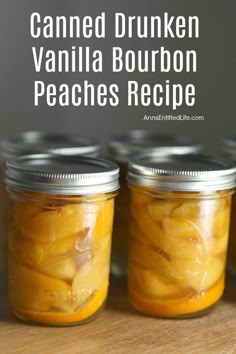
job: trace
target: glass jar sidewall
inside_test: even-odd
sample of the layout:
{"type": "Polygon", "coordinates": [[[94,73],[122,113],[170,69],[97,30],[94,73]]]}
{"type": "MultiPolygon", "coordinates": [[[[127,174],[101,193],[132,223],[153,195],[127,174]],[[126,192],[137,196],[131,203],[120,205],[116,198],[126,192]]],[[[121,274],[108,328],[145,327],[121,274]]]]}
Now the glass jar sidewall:
{"type": "Polygon", "coordinates": [[[221,296],[224,288],[224,280],[230,213],[232,190],[219,191],[206,193],[172,192],[146,188],[137,185],[129,184],[131,192],[131,214],[128,271],[128,283],[130,297],[136,308],[140,308],[144,312],[162,317],[173,317],[184,316],[191,312],[196,314],[217,302],[221,296]],[[166,309],[166,313],[157,312],[164,308],[166,309]],[[176,313],[174,307],[179,308],[180,313],[176,313]],[[202,302],[198,305],[198,300],[202,297],[202,302]],[[171,301],[175,303],[175,307],[171,305],[171,301]],[[192,304],[187,307],[185,302],[192,304]]]}
{"type": "Polygon", "coordinates": [[[92,317],[98,311],[106,299],[109,280],[109,270],[114,204],[114,199],[116,192],[100,194],[93,196],[67,196],[47,195],[36,192],[29,192],[10,188],[10,202],[9,213],[10,217],[9,236],[9,289],[10,301],[14,312],[23,318],[41,323],[40,313],[46,313],[44,324],[65,325],[81,323],[92,317]],[[46,315],[49,311],[55,317],[55,321],[46,315]],[[66,321],[66,314],[75,316],[66,321]],[[29,314],[24,315],[25,308],[29,309],[29,314]],[[65,312],[65,321],[60,320],[65,312]],[[55,313],[61,314],[58,319],[55,313]]]}

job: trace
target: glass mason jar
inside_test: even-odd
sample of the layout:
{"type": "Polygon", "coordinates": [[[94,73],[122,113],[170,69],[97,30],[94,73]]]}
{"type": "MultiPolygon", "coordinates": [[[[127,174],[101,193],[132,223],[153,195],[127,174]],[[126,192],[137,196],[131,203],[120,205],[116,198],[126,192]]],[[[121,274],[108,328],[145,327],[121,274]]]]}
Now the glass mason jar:
{"type": "Polygon", "coordinates": [[[97,157],[101,151],[101,146],[98,142],[91,138],[85,137],[79,137],[75,135],[68,135],[60,133],[51,133],[32,131],[23,132],[4,138],[0,142],[0,173],[1,177],[0,184],[0,222],[1,226],[0,247],[0,269],[1,275],[6,277],[7,261],[7,221],[8,217],[7,212],[7,205],[8,199],[4,184],[5,172],[5,163],[10,160],[22,155],[33,153],[48,152],[61,155],[83,155],[97,157]]]}
{"type": "Polygon", "coordinates": [[[149,131],[133,130],[114,136],[108,144],[108,154],[120,167],[120,191],[116,201],[113,235],[112,250],[111,273],[116,276],[123,277],[127,275],[128,243],[128,228],[130,218],[128,206],[129,206],[129,191],[126,180],[128,169],[128,161],[132,156],[143,152],[160,154],[167,153],[183,154],[196,153],[201,147],[198,143],[194,142],[192,138],[180,136],[168,135],[149,131]]]}
{"type": "Polygon", "coordinates": [[[160,158],[149,155],[144,155],[133,159],[130,163],[128,178],[131,195],[131,212],[128,273],[128,286],[129,296],[134,307],[143,313],[154,316],[175,318],[192,317],[207,313],[212,306],[221,298],[224,288],[225,267],[230,215],[231,198],[235,184],[235,174],[236,170],[233,164],[227,160],[220,160],[202,155],[177,156],[171,155],[160,158]]]}
{"type": "Polygon", "coordinates": [[[115,195],[119,186],[119,166],[105,160],[81,157],[55,156],[49,154],[24,156],[7,163],[6,181],[10,199],[9,214],[9,294],[10,304],[15,315],[24,321],[58,326],[80,324],[87,322],[94,318],[104,305],[107,296],[109,277],[111,241],[115,195]]]}
{"type": "MultiPolygon", "coordinates": [[[[228,250],[227,267],[230,272],[232,275],[236,275],[236,195],[234,194],[232,198],[231,219],[230,226],[229,245],[228,250]]],[[[224,139],[222,143],[222,148],[223,152],[226,157],[231,159],[235,164],[236,166],[236,136],[231,136],[231,137],[224,139]]]]}

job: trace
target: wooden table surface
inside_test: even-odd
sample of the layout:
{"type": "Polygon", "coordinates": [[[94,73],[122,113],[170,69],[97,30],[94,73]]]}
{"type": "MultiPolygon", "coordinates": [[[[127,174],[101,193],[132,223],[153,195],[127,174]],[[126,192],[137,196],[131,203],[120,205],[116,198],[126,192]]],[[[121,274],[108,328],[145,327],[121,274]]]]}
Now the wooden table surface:
{"type": "Polygon", "coordinates": [[[207,353],[222,354],[229,354],[236,353],[236,281],[231,279],[228,283],[224,297],[211,314],[201,318],[184,320],[165,320],[147,317],[140,314],[131,308],[127,297],[125,283],[118,281],[112,280],[106,308],[95,321],[81,326],[57,328],[47,327],[42,327],[24,324],[16,319],[11,312],[6,300],[6,296],[1,298],[0,309],[0,354],[22,353],[27,354],[32,353],[53,354],[76,353],[116,354],[114,353],[136,354],[162,353],[167,354],[178,353],[189,354],[194,353],[203,354],[207,353]]]}

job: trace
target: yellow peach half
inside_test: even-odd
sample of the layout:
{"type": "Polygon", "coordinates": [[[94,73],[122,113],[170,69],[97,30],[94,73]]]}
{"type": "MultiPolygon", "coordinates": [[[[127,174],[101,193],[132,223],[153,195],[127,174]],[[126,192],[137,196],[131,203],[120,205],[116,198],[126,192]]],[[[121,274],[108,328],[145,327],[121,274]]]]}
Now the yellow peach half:
{"type": "Polygon", "coordinates": [[[83,303],[87,301],[89,297],[93,295],[97,291],[103,289],[107,289],[108,285],[109,265],[107,264],[104,272],[104,268],[98,267],[96,262],[93,258],[90,262],[88,262],[78,271],[73,280],[72,287],[72,295],[75,300],[76,306],[77,308],[83,303]]]}
{"type": "Polygon", "coordinates": [[[41,264],[44,258],[45,248],[44,248],[42,243],[39,243],[23,235],[13,227],[11,225],[9,228],[9,252],[11,253],[11,257],[26,265],[33,266],[40,264],[41,264]]]}
{"type": "Polygon", "coordinates": [[[225,268],[225,264],[223,260],[217,257],[212,257],[214,258],[208,257],[210,258],[194,259],[190,260],[182,259],[172,259],[172,265],[176,270],[184,279],[184,286],[193,288],[199,292],[206,290],[212,287],[221,277],[225,268]]]}
{"type": "Polygon", "coordinates": [[[66,282],[41,274],[22,265],[18,264],[11,260],[10,261],[10,274],[11,274],[9,282],[10,296],[10,302],[14,308],[33,310],[31,311],[49,311],[51,307],[57,306],[67,301],[70,296],[70,292],[71,288],[66,282]]]}
{"type": "Polygon", "coordinates": [[[129,272],[129,283],[132,288],[150,297],[170,297],[174,296],[180,297],[183,292],[183,290],[170,282],[153,271],[148,269],[144,269],[136,264],[131,264],[129,272]]]}
{"type": "Polygon", "coordinates": [[[70,257],[61,259],[57,259],[53,260],[53,258],[50,263],[42,264],[39,268],[38,266],[39,271],[54,278],[55,278],[67,281],[71,281],[74,277],[76,273],[77,270],[75,257],[70,257]]]}
{"type": "Polygon", "coordinates": [[[182,203],[179,201],[162,200],[158,200],[148,205],[148,210],[153,220],[157,222],[164,220],[162,218],[169,217],[176,211],[174,210],[181,208],[182,203]]]}
{"type": "Polygon", "coordinates": [[[181,284],[184,283],[184,278],[178,270],[176,270],[171,261],[166,254],[161,251],[162,250],[155,249],[139,241],[135,240],[131,240],[130,248],[129,253],[129,262],[128,271],[132,268],[132,264],[136,264],[144,269],[151,270],[156,274],[168,280],[177,284],[181,284]]]}
{"type": "Polygon", "coordinates": [[[111,234],[112,230],[113,223],[114,207],[114,199],[110,199],[103,202],[103,204],[100,210],[97,214],[94,225],[91,232],[92,232],[92,237],[94,240],[98,240],[110,234],[111,234]]]}
{"type": "Polygon", "coordinates": [[[55,210],[49,211],[42,211],[33,216],[25,222],[19,225],[18,224],[18,229],[25,235],[30,238],[37,241],[44,242],[48,242],[52,241],[72,235],[80,232],[86,228],[94,226],[96,221],[97,214],[93,207],[80,204],[76,205],[70,205],[64,206],[55,210]]]}

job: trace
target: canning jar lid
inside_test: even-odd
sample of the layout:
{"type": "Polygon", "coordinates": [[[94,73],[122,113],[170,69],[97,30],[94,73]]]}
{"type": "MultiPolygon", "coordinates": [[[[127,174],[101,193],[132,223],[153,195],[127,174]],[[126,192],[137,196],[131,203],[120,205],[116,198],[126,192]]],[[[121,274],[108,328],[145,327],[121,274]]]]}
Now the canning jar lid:
{"type": "Polygon", "coordinates": [[[223,151],[227,156],[235,161],[236,161],[236,135],[229,137],[222,140],[222,149],[223,151]]]}
{"type": "Polygon", "coordinates": [[[37,154],[33,155],[28,155],[19,157],[14,160],[7,162],[6,167],[6,185],[11,188],[52,194],[69,195],[83,195],[105,193],[116,191],[119,187],[119,168],[116,164],[106,160],[77,156],[63,156],[48,154],[37,154]]]}
{"type": "Polygon", "coordinates": [[[128,179],[129,183],[147,187],[170,191],[187,191],[204,192],[231,189],[235,187],[236,168],[234,163],[226,159],[205,155],[182,155],[164,154],[161,156],[157,156],[154,154],[143,154],[132,159],[129,163],[128,179]]]}
{"type": "Polygon", "coordinates": [[[64,155],[83,155],[98,156],[101,149],[101,145],[95,139],[90,137],[80,136],[74,134],[58,133],[54,133],[38,131],[27,131],[25,132],[20,132],[4,138],[0,139],[0,156],[2,160],[6,161],[17,157],[17,156],[36,153],[50,153],[64,155]]]}
{"type": "Polygon", "coordinates": [[[146,152],[149,153],[160,153],[185,154],[195,153],[201,149],[201,145],[193,140],[191,137],[173,135],[169,134],[163,134],[151,131],[145,130],[130,130],[113,136],[111,140],[108,144],[108,152],[112,157],[118,161],[123,162],[127,162],[132,155],[146,152]]]}

